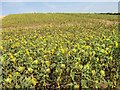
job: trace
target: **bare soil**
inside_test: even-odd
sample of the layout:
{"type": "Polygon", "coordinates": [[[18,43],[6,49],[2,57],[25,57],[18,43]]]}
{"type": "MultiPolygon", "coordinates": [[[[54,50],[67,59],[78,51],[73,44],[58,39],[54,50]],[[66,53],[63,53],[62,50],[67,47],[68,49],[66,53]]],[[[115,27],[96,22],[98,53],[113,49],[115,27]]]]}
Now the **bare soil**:
{"type": "Polygon", "coordinates": [[[6,16],[0,16],[0,19],[2,19],[6,16]]]}

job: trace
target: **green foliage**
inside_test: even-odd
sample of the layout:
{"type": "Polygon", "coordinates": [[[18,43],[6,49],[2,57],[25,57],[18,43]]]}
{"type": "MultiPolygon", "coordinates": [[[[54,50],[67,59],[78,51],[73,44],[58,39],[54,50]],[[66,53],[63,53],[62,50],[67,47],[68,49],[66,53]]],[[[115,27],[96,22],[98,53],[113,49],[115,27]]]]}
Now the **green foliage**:
{"type": "Polygon", "coordinates": [[[118,42],[119,38],[119,34],[117,30],[116,16],[108,15],[86,14],[22,14],[18,15],[10,15],[4,18],[3,21],[2,40],[2,44],[0,48],[2,56],[1,55],[2,67],[2,71],[3,81],[2,79],[3,88],[7,87],[8,88],[12,87],[19,88],[24,88],[28,87],[32,88],[39,87],[43,89],[50,88],[73,88],[77,89],[82,87],[83,88],[109,88],[107,87],[115,88],[119,85],[120,79],[120,73],[119,69],[120,67],[119,46],[118,42]],[[107,24],[108,21],[113,23],[107,24]]]}

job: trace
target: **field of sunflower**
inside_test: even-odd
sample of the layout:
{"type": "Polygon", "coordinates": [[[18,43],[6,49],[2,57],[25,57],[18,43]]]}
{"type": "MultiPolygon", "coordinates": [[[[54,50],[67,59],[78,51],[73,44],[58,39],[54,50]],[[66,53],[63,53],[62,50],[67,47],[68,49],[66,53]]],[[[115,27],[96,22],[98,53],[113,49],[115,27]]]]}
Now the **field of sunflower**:
{"type": "Polygon", "coordinates": [[[2,80],[1,79],[2,88],[40,88],[44,90],[48,89],[69,89],[69,90],[85,88],[118,88],[120,85],[120,60],[119,49],[120,49],[118,41],[120,36],[118,30],[118,16],[116,15],[89,14],[70,14],[66,13],[66,14],[61,13],[55,14],[42,14],[35,13],[31,14],[19,14],[9,15],[5,17],[2,21],[2,30],[0,33],[1,39],[2,37],[0,48],[1,54],[2,76],[1,74],[2,80]]]}

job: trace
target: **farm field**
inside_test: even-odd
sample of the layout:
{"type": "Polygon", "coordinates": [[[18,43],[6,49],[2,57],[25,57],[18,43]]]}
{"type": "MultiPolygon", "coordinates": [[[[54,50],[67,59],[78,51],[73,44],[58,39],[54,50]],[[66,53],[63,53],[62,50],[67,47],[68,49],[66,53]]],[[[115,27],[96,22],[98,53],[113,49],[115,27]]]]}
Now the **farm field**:
{"type": "Polygon", "coordinates": [[[40,88],[44,90],[49,89],[60,89],[77,90],[83,88],[113,88],[118,89],[120,85],[120,60],[119,49],[120,49],[118,41],[120,36],[118,30],[118,16],[116,15],[89,14],[59,13],[51,13],[45,14],[39,13],[15,14],[6,16],[2,20],[2,31],[0,32],[1,40],[0,50],[1,52],[2,74],[2,88],[40,88]]]}

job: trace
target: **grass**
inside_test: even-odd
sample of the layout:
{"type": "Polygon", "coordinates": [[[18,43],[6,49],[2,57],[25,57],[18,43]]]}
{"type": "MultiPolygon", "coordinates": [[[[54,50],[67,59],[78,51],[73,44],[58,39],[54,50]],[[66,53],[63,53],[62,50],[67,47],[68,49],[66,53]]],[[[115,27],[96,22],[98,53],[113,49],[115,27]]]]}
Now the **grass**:
{"type": "Polygon", "coordinates": [[[90,14],[79,14],[69,13],[43,14],[39,13],[35,14],[29,14],[15,14],[6,16],[2,21],[3,29],[1,33],[2,39],[2,43],[0,47],[2,56],[1,55],[2,67],[2,72],[3,81],[2,79],[3,88],[24,88],[28,87],[33,88],[40,88],[45,89],[49,88],[60,89],[66,88],[70,89],[75,88],[73,89],[88,88],[117,88],[119,85],[119,79],[120,73],[119,69],[120,67],[119,42],[118,44],[119,37],[118,28],[117,15],[90,14]]]}

